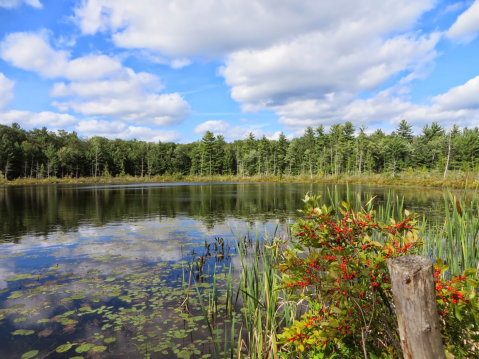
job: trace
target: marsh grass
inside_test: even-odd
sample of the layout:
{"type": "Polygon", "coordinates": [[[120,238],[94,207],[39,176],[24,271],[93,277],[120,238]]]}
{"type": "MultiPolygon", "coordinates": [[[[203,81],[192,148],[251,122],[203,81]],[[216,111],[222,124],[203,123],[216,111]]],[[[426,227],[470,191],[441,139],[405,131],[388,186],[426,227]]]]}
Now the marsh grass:
{"type": "Polygon", "coordinates": [[[61,184],[97,184],[120,183],[160,183],[183,182],[249,182],[294,183],[318,183],[357,184],[387,186],[409,186],[451,188],[465,188],[479,185],[479,178],[470,172],[458,171],[450,171],[445,181],[443,178],[443,174],[437,171],[429,171],[411,170],[397,173],[394,177],[390,173],[354,175],[356,174],[326,175],[316,174],[312,176],[306,174],[298,175],[283,175],[279,176],[267,175],[242,176],[234,175],[215,175],[209,176],[170,174],[140,177],[136,176],[98,177],[60,178],[53,177],[40,179],[32,178],[20,178],[8,181],[0,178],[0,186],[14,185],[61,184]]]}

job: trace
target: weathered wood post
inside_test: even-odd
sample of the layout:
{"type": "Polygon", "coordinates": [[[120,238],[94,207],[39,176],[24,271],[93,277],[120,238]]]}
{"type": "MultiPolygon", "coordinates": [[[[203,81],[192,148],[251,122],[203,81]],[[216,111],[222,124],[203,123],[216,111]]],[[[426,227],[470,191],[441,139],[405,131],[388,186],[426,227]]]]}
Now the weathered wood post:
{"type": "Polygon", "coordinates": [[[437,306],[432,262],[426,258],[414,255],[406,255],[387,262],[391,278],[395,309],[397,315],[400,338],[404,359],[446,359],[441,336],[439,317],[437,306]]]}

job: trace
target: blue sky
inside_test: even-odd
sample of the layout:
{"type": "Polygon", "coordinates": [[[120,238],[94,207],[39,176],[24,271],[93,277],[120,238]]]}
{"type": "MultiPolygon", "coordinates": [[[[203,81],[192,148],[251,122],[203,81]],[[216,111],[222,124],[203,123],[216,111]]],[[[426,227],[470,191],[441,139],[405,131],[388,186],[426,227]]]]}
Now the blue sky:
{"type": "Polygon", "coordinates": [[[456,124],[470,127],[479,126],[479,1],[389,0],[338,0],[334,2],[310,0],[188,0],[0,0],[0,124],[18,123],[26,129],[45,126],[50,129],[76,131],[82,136],[184,142],[196,141],[208,130],[224,135],[228,141],[243,138],[249,133],[276,139],[281,130],[291,138],[302,134],[307,126],[329,125],[351,121],[358,127],[365,124],[370,132],[380,128],[388,132],[394,129],[401,119],[406,119],[418,133],[425,124],[436,121],[446,128],[456,124]]]}

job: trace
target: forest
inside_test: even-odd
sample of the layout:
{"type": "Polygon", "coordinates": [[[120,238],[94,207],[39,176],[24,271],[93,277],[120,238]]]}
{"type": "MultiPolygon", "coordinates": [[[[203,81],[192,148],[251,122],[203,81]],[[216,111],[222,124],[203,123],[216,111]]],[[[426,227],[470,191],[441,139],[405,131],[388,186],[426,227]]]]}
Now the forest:
{"type": "Polygon", "coordinates": [[[232,175],[245,177],[262,175],[269,176],[332,176],[386,173],[394,177],[401,171],[434,171],[446,174],[447,170],[479,171],[479,128],[460,128],[455,124],[448,131],[435,122],[424,126],[420,134],[413,134],[411,125],[403,119],[395,130],[388,135],[379,129],[369,134],[365,125],[357,128],[350,122],[331,125],[328,132],[322,125],[316,128],[308,127],[302,136],[289,141],[282,132],[277,140],[271,140],[265,137],[257,138],[251,133],[245,139],[227,143],[222,135],[206,132],[201,140],[186,144],[167,142],[154,143],[135,140],[109,139],[102,137],[81,138],[76,132],[58,131],[49,131],[44,127],[40,129],[25,130],[15,123],[10,126],[0,125],[0,178],[10,180],[19,178],[82,177],[134,176],[139,177],[172,174],[203,176],[220,175],[232,175]]]}

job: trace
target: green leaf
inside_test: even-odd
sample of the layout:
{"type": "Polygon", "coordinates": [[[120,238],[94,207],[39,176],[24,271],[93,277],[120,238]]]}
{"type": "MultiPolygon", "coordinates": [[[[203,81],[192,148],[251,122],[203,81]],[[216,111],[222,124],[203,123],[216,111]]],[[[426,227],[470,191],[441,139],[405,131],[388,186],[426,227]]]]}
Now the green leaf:
{"type": "Polygon", "coordinates": [[[477,274],[477,269],[473,268],[469,268],[471,269],[467,269],[462,272],[463,277],[464,276],[475,275],[477,274]]]}
{"type": "Polygon", "coordinates": [[[111,343],[116,341],[116,338],[111,337],[113,338],[108,338],[104,339],[104,342],[107,343],[111,343]]]}
{"type": "Polygon", "coordinates": [[[455,305],[453,305],[454,309],[454,313],[456,317],[459,321],[462,321],[463,318],[459,306],[455,305]]]}
{"type": "Polygon", "coordinates": [[[342,312],[339,308],[335,307],[331,307],[331,309],[334,313],[341,314],[342,312]]]}
{"type": "Polygon", "coordinates": [[[36,332],[33,330],[19,329],[15,331],[11,334],[16,335],[24,335],[24,336],[33,334],[34,333],[36,332]]]}
{"type": "Polygon", "coordinates": [[[472,286],[476,288],[478,288],[479,286],[479,281],[475,280],[471,278],[467,278],[467,282],[472,286]]]}
{"type": "Polygon", "coordinates": [[[75,349],[75,351],[78,353],[82,353],[87,352],[95,345],[91,344],[83,344],[75,349]]]}
{"type": "Polygon", "coordinates": [[[39,352],[38,350],[34,350],[27,352],[22,355],[21,359],[30,359],[36,356],[39,352]]]}
{"type": "Polygon", "coordinates": [[[344,208],[345,208],[349,211],[351,207],[351,204],[348,202],[343,201],[341,202],[344,208]]]}
{"type": "Polygon", "coordinates": [[[96,346],[92,348],[92,351],[98,353],[98,352],[102,352],[106,350],[108,348],[105,346],[96,346]]]}
{"type": "Polygon", "coordinates": [[[60,346],[56,348],[56,352],[58,353],[62,353],[67,351],[71,349],[73,345],[69,343],[61,345],[60,346]]]}

